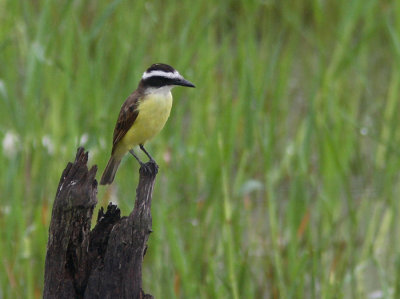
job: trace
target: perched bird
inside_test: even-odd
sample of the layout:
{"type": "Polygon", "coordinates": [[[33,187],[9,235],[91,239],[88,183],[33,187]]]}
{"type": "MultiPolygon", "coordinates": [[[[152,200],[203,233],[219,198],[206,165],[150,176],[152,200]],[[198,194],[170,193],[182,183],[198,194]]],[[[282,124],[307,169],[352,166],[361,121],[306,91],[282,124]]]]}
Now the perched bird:
{"type": "Polygon", "coordinates": [[[100,184],[104,185],[112,183],[121,160],[126,153],[130,152],[137,160],[141,166],[144,164],[138,157],[132,149],[139,144],[141,150],[147,155],[150,160],[154,162],[154,160],[144,147],[144,143],[159,133],[164,126],[169,116],[172,105],[172,98],[171,89],[176,86],[196,87],[192,83],[186,80],[179,72],[169,65],[158,63],[151,66],[145,71],[139,83],[137,88],[126,100],[122,105],[114,131],[113,138],[113,144],[111,156],[101,178],[100,184]]]}

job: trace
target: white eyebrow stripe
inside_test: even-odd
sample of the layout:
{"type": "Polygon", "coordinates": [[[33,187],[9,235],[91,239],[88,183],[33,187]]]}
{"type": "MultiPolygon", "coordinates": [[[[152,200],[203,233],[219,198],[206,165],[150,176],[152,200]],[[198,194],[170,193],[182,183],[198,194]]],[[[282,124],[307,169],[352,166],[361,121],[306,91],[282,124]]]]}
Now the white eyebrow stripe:
{"type": "Polygon", "coordinates": [[[156,76],[160,76],[169,79],[175,79],[182,78],[182,77],[177,71],[171,72],[167,72],[159,70],[154,70],[150,72],[144,72],[142,78],[143,79],[145,79],[156,76]]]}

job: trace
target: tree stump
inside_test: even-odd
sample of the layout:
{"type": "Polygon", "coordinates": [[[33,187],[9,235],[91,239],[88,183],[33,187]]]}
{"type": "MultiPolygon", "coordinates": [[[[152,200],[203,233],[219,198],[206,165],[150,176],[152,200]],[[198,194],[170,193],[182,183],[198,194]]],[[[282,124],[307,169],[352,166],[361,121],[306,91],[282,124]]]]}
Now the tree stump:
{"type": "Polygon", "coordinates": [[[93,211],[97,203],[97,182],[95,178],[98,166],[94,166],[89,170],[87,166],[88,154],[83,148],[78,148],[74,163],[69,163],[63,172],[56,194],[49,231],[49,235],[45,265],[45,277],[43,298],[47,299],[52,298],[154,298],[142,291],[142,264],[152,226],[151,209],[152,193],[158,168],[155,163],[149,162],[140,168],[139,184],[136,190],[136,199],[134,208],[128,217],[120,217],[120,211],[117,206],[110,203],[105,213],[102,207],[98,212],[97,223],[94,228],[90,231],[93,211]]]}

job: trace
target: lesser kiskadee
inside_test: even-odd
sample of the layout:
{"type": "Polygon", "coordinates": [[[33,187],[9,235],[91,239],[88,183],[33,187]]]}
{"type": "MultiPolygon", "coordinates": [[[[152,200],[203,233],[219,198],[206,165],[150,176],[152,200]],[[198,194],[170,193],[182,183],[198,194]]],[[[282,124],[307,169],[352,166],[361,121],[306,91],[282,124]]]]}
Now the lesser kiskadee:
{"type": "Polygon", "coordinates": [[[112,183],[121,160],[126,153],[130,152],[138,161],[142,165],[144,164],[138,157],[132,149],[139,144],[141,150],[147,155],[150,161],[155,161],[144,148],[144,143],[159,133],[164,126],[169,116],[172,105],[172,98],[171,89],[176,86],[196,87],[192,83],[188,81],[172,67],[166,64],[154,64],[145,71],[139,83],[137,88],[126,100],[122,105],[114,131],[113,138],[113,144],[111,156],[101,178],[100,184],[110,184],[112,183]]]}

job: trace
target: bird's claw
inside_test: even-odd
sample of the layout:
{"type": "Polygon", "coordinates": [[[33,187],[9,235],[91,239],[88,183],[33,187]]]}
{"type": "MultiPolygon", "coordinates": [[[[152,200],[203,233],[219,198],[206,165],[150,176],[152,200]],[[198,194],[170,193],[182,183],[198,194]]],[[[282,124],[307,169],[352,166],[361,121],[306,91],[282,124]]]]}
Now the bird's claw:
{"type": "Polygon", "coordinates": [[[140,173],[147,176],[155,176],[158,172],[158,168],[159,168],[157,164],[154,160],[150,160],[150,161],[146,163],[142,163],[140,169],[140,173]]]}

